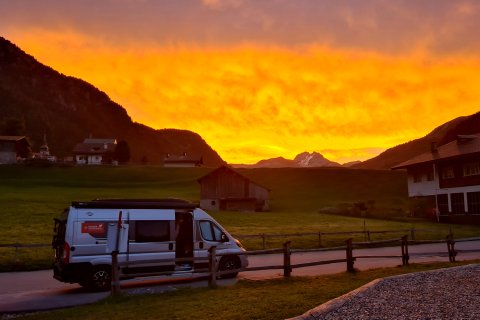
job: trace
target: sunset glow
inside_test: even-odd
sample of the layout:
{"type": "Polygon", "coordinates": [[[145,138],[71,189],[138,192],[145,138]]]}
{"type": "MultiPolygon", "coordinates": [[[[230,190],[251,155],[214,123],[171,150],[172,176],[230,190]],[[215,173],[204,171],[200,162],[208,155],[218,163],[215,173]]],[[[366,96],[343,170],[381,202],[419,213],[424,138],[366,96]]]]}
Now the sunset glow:
{"type": "MultiPolygon", "coordinates": [[[[387,148],[425,135],[435,127],[456,117],[477,112],[480,108],[480,56],[467,50],[444,52],[434,52],[423,39],[413,42],[411,48],[394,52],[365,46],[349,47],[315,41],[291,44],[258,40],[227,43],[223,41],[203,43],[187,40],[161,43],[147,39],[115,41],[73,28],[52,28],[33,26],[21,29],[5,28],[5,36],[41,62],[65,74],[84,79],[104,91],[115,101],[125,107],[133,120],[157,128],[178,128],[191,130],[198,133],[229,163],[252,163],[262,159],[281,156],[291,158],[302,151],[318,151],[330,160],[344,162],[371,158],[387,148]]],[[[222,4],[235,8],[246,4],[241,1],[222,2],[209,0],[202,3],[209,10],[223,10],[222,4]]],[[[476,7],[468,6],[467,0],[458,12],[465,15],[477,14],[476,7]]],[[[352,23],[360,23],[352,17],[352,23]]]]}

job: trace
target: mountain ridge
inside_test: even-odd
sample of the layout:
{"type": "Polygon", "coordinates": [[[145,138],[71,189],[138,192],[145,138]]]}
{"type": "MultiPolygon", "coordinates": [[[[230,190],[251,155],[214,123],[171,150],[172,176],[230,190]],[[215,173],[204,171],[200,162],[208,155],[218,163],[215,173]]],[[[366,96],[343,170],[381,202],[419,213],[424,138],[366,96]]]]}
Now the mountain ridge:
{"type": "Polygon", "coordinates": [[[38,148],[42,143],[45,135],[53,155],[68,156],[75,145],[90,136],[101,138],[114,138],[127,141],[132,155],[131,162],[140,163],[147,159],[148,163],[161,164],[166,153],[175,154],[202,154],[205,166],[216,166],[226,163],[196,132],[178,129],[161,129],[157,130],[133,121],[124,108],[110,99],[107,94],[86,81],[65,75],[41,63],[5,38],[0,37],[0,119],[12,118],[21,120],[25,127],[24,135],[28,136],[34,148],[38,148]]]}
{"type": "Polygon", "coordinates": [[[423,137],[404,143],[388,149],[375,157],[352,166],[352,168],[365,169],[389,169],[420,154],[427,152],[431,149],[433,143],[439,146],[450,142],[456,139],[457,135],[480,133],[480,111],[471,115],[458,117],[443,124],[435,128],[429,133],[423,137]]]}
{"type": "Polygon", "coordinates": [[[275,168],[298,167],[341,167],[342,165],[336,162],[331,161],[325,158],[324,156],[317,152],[302,152],[293,159],[292,160],[279,157],[261,160],[254,164],[232,164],[233,167],[240,168],[275,168]]]}

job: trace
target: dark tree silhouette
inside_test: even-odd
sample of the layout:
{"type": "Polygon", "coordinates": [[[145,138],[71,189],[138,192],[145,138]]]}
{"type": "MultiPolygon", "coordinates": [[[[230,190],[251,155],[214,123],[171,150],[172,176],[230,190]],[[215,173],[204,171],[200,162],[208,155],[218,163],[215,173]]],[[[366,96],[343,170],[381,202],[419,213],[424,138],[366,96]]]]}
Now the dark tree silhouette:
{"type": "Polygon", "coordinates": [[[125,163],[130,161],[130,149],[128,143],[124,140],[120,140],[117,145],[115,149],[115,159],[120,163],[125,163]]]}
{"type": "Polygon", "coordinates": [[[0,134],[10,136],[20,136],[25,135],[26,129],[24,120],[22,119],[11,117],[9,117],[5,119],[0,123],[0,134]]]}

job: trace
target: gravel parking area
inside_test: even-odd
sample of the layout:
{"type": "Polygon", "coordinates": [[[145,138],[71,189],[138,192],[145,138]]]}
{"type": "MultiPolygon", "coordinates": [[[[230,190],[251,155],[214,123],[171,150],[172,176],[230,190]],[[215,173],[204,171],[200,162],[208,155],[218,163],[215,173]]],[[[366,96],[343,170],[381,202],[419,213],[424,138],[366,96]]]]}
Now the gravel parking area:
{"type": "Polygon", "coordinates": [[[471,265],[403,275],[376,280],[350,293],[326,303],[294,319],[298,320],[331,319],[427,319],[480,319],[480,264],[471,265]]]}

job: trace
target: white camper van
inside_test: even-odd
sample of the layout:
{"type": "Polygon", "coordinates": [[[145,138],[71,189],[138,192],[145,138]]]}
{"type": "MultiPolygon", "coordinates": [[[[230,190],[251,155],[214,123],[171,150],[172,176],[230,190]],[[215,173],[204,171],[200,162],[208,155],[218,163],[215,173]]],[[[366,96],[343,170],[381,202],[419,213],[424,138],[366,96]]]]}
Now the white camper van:
{"type": "MultiPolygon", "coordinates": [[[[52,244],[55,251],[54,278],[63,282],[76,283],[94,290],[108,290],[111,282],[111,250],[118,250],[118,260],[120,264],[120,279],[165,274],[191,273],[196,270],[208,268],[208,262],[197,258],[208,258],[208,249],[213,246],[217,246],[217,253],[226,255],[217,258],[216,265],[218,270],[234,270],[248,266],[246,255],[238,255],[244,250],[239,241],[235,239],[210,216],[194,204],[186,201],[175,199],[99,199],[87,202],[73,202],[55,222],[54,235],[52,244]],[[182,257],[182,263],[174,260],[182,257]],[[112,248],[112,238],[116,240],[112,248]],[[117,233],[112,237],[112,232],[117,233]]],[[[238,274],[233,271],[225,277],[234,277],[238,274]]]]}

